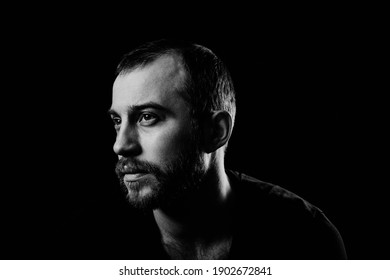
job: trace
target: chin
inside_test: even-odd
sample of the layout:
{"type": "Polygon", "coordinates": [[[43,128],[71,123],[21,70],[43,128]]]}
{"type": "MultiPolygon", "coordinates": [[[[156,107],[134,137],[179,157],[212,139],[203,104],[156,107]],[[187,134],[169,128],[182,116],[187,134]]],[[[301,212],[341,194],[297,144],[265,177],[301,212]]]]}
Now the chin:
{"type": "Polygon", "coordinates": [[[133,208],[146,211],[153,210],[158,208],[158,205],[153,198],[149,197],[133,197],[130,195],[128,195],[127,198],[129,203],[133,208]]]}
{"type": "Polygon", "coordinates": [[[130,205],[134,208],[147,211],[148,210],[153,210],[159,208],[160,204],[159,202],[161,199],[159,196],[158,192],[157,192],[150,187],[142,187],[141,189],[137,190],[128,190],[127,199],[130,205]]]}

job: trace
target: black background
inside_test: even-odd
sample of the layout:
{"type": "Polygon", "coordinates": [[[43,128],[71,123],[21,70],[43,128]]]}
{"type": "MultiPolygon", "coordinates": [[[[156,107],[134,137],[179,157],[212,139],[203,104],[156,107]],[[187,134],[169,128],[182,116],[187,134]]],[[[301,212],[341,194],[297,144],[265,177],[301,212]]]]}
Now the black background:
{"type": "Polygon", "coordinates": [[[258,12],[249,8],[224,12],[216,8],[205,15],[204,8],[187,19],[188,6],[181,14],[163,15],[137,9],[98,12],[92,9],[53,7],[47,13],[34,6],[39,12],[27,10],[5,20],[3,36],[2,153],[3,163],[3,181],[1,190],[3,259],[50,259],[45,249],[55,246],[67,237],[62,228],[72,226],[72,220],[81,220],[117,209],[125,209],[123,194],[119,189],[113,172],[115,157],[112,151],[114,132],[106,112],[110,105],[114,68],[123,54],[142,42],[168,37],[187,39],[208,47],[224,60],[231,72],[237,92],[237,117],[226,160],[228,167],[289,189],[321,208],[341,232],[350,259],[389,259],[388,196],[386,137],[388,127],[386,103],[382,86],[385,75],[383,71],[383,41],[380,18],[368,18],[366,14],[349,9],[331,12],[315,8],[309,12],[298,7],[258,12]]]}

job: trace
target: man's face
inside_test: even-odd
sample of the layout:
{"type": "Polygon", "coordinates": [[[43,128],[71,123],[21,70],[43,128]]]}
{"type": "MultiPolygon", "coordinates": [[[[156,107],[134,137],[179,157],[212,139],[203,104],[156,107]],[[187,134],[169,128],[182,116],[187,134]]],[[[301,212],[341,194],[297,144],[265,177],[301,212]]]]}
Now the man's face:
{"type": "Polygon", "coordinates": [[[194,191],[204,173],[203,164],[195,131],[193,132],[189,106],[179,94],[184,84],[186,73],[178,59],[173,56],[162,56],[154,62],[142,68],[137,68],[130,72],[118,76],[113,85],[113,95],[110,113],[113,120],[117,135],[113,149],[119,158],[116,169],[120,182],[128,190],[128,198],[131,204],[137,207],[146,209],[157,208],[170,203],[194,191]]]}

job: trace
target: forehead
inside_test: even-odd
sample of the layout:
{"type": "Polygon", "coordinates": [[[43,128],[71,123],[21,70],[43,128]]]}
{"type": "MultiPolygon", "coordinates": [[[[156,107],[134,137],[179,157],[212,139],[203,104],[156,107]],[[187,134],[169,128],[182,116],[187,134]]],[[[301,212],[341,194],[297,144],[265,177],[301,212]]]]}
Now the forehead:
{"type": "Polygon", "coordinates": [[[185,84],[186,72],[179,56],[171,55],[164,55],[153,62],[143,67],[136,68],[130,72],[119,75],[114,82],[113,88],[112,105],[113,109],[120,110],[126,107],[134,105],[139,105],[143,103],[154,102],[169,106],[176,105],[184,102],[184,100],[179,93],[185,84]]]}

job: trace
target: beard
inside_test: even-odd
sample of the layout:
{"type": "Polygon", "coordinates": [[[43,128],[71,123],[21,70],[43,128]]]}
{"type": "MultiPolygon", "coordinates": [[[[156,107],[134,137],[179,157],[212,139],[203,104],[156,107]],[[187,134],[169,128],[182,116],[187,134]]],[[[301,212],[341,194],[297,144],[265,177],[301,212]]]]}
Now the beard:
{"type": "Polygon", "coordinates": [[[181,203],[185,203],[189,198],[194,197],[200,186],[206,173],[206,169],[204,163],[197,141],[191,139],[186,145],[187,148],[181,149],[178,153],[177,157],[170,162],[160,165],[132,158],[123,157],[118,160],[115,170],[121,186],[127,193],[127,198],[131,206],[138,209],[145,210],[150,210],[160,208],[167,208],[181,203]],[[147,174],[142,178],[134,182],[126,182],[125,175],[127,172],[147,174]]]}

